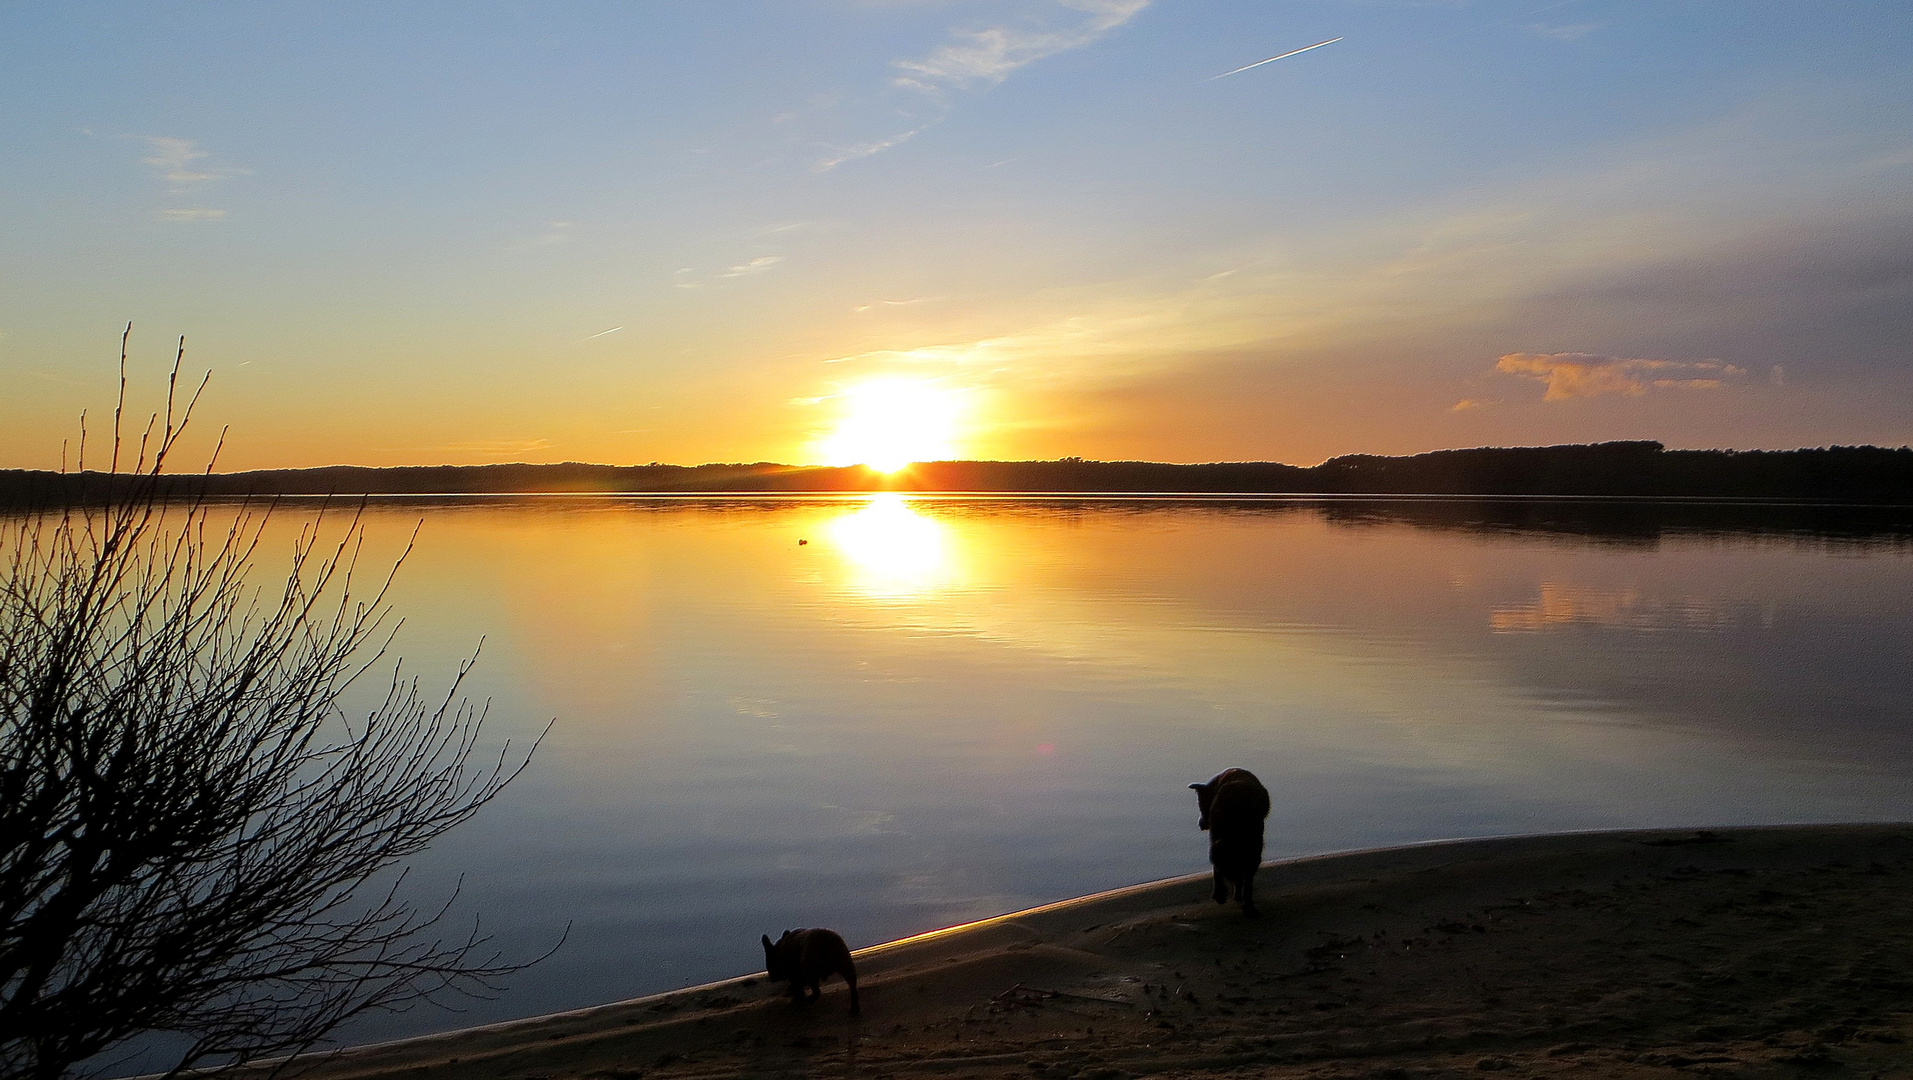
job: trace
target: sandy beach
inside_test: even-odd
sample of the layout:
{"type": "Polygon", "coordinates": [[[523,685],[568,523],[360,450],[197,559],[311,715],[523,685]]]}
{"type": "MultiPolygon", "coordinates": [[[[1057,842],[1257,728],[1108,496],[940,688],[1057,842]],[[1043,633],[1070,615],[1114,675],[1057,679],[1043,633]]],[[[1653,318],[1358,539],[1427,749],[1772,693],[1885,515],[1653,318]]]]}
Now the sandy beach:
{"type": "MultiPolygon", "coordinates": [[[[315,1077],[608,1078],[770,1076],[1022,1077],[1106,1080],[1131,1076],[1411,1077],[1499,1072],[1540,1076],[1798,1075],[1913,1076],[1913,825],[1867,825],[1584,834],[1452,842],[1269,863],[1258,877],[1259,920],[1209,902],[1207,874],[1135,886],[857,951],[864,1015],[850,1017],[844,984],[830,981],[820,1002],[796,1006],[759,974],[654,997],[343,1052],[312,1063],[315,1077]]],[[[741,964],[759,947],[739,942],[741,964]]]]}

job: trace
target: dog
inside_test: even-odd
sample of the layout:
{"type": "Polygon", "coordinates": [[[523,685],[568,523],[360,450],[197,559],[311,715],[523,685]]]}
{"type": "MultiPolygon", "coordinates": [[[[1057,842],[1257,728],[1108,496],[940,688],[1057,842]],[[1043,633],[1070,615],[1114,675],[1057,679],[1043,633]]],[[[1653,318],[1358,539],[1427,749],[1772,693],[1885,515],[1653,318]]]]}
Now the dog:
{"type": "Polygon", "coordinates": [[[772,982],[789,981],[792,1001],[799,1002],[821,998],[821,982],[833,974],[842,976],[849,987],[851,1015],[860,1015],[856,973],[849,948],[837,933],[824,928],[804,928],[785,931],[774,944],[767,934],[760,937],[765,953],[767,975],[772,982]]]}
{"type": "Polygon", "coordinates": [[[1197,792],[1199,808],[1199,828],[1210,833],[1210,855],[1214,876],[1213,898],[1219,905],[1227,902],[1232,891],[1246,916],[1258,916],[1253,897],[1253,879],[1261,863],[1264,840],[1264,824],[1271,807],[1268,791],[1253,774],[1242,768],[1229,768],[1205,783],[1188,785],[1197,792]]]}

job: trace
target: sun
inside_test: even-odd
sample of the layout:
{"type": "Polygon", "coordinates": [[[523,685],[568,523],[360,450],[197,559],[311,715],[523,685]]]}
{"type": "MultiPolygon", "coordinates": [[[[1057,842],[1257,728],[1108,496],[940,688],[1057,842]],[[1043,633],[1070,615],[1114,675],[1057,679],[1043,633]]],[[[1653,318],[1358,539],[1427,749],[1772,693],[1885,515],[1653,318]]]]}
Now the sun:
{"type": "Polygon", "coordinates": [[[915,462],[953,459],[963,404],[960,393],[928,381],[886,378],[853,386],[840,395],[845,413],[835,431],[820,444],[824,462],[834,465],[862,464],[888,474],[915,462]]]}

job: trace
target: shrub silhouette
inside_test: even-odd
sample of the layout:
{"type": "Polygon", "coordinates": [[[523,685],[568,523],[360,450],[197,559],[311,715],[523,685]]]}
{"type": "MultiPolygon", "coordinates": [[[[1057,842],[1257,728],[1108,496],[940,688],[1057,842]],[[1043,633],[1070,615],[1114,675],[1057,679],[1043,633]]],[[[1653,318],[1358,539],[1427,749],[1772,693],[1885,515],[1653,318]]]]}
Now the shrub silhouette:
{"type": "Polygon", "coordinates": [[[155,414],[122,472],[125,338],[110,476],[129,479],[104,500],[16,514],[0,530],[0,1077],[52,1078],[144,1031],[180,1036],[172,1071],[302,1053],[354,1015],[447,992],[484,994],[517,965],[502,962],[476,927],[443,937],[438,926],[451,899],[422,907],[402,895],[403,861],[484,806],[527,764],[530,752],[479,753],[482,713],[457,696],[469,660],[444,696],[428,699],[394,667],[382,698],[369,714],[350,720],[340,706],[347,687],[382,661],[392,630],[383,586],[363,602],[351,590],[362,534],[354,518],[337,544],[321,547],[317,523],[301,531],[283,587],[255,589],[246,578],[268,514],[252,506],[216,515],[206,502],[167,503],[156,480],[190,419],[191,401],[174,418],[180,354],[175,358],[164,417],[155,414]]]}

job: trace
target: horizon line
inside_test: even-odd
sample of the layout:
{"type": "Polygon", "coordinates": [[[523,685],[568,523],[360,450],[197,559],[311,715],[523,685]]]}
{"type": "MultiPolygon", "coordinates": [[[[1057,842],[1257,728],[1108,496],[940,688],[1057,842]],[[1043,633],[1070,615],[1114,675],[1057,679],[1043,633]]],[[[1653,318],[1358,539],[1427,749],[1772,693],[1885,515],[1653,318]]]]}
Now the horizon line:
{"type": "MultiPolygon", "coordinates": [[[[1873,450],[1885,452],[1913,452],[1913,444],[1829,443],[1807,446],[1755,448],[1715,447],[1670,447],[1656,440],[1607,440],[1591,442],[1453,447],[1394,454],[1357,451],[1333,455],[1307,466],[1265,458],[1218,459],[1185,462],[1130,458],[1090,458],[1072,455],[1055,458],[956,458],[915,461],[889,471],[866,463],[830,464],[795,464],[762,459],[751,461],[709,461],[693,464],[656,461],[626,464],[569,460],[554,462],[507,461],[503,462],[371,465],[340,462],[318,465],[269,466],[221,471],[167,473],[170,477],[213,476],[229,477],[260,473],[312,472],[336,469],[383,471],[411,469],[497,469],[502,468],[677,469],[756,468],[794,471],[865,470],[884,476],[900,476],[913,469],[928,466],[993,465],[1114,465],[1189,468],[1232,466],[1269,466],[1305,470],[1346,459],[1404,460],[1449,454],[1607,448],[1651,448],[1658,453],[1708,453],[1728,455],[1777,454],[1847,450],[1873,450]]],[[[0,467],[0,473],[42,473],[56,475],[115,475],[107,470],[0,467]]]]}

